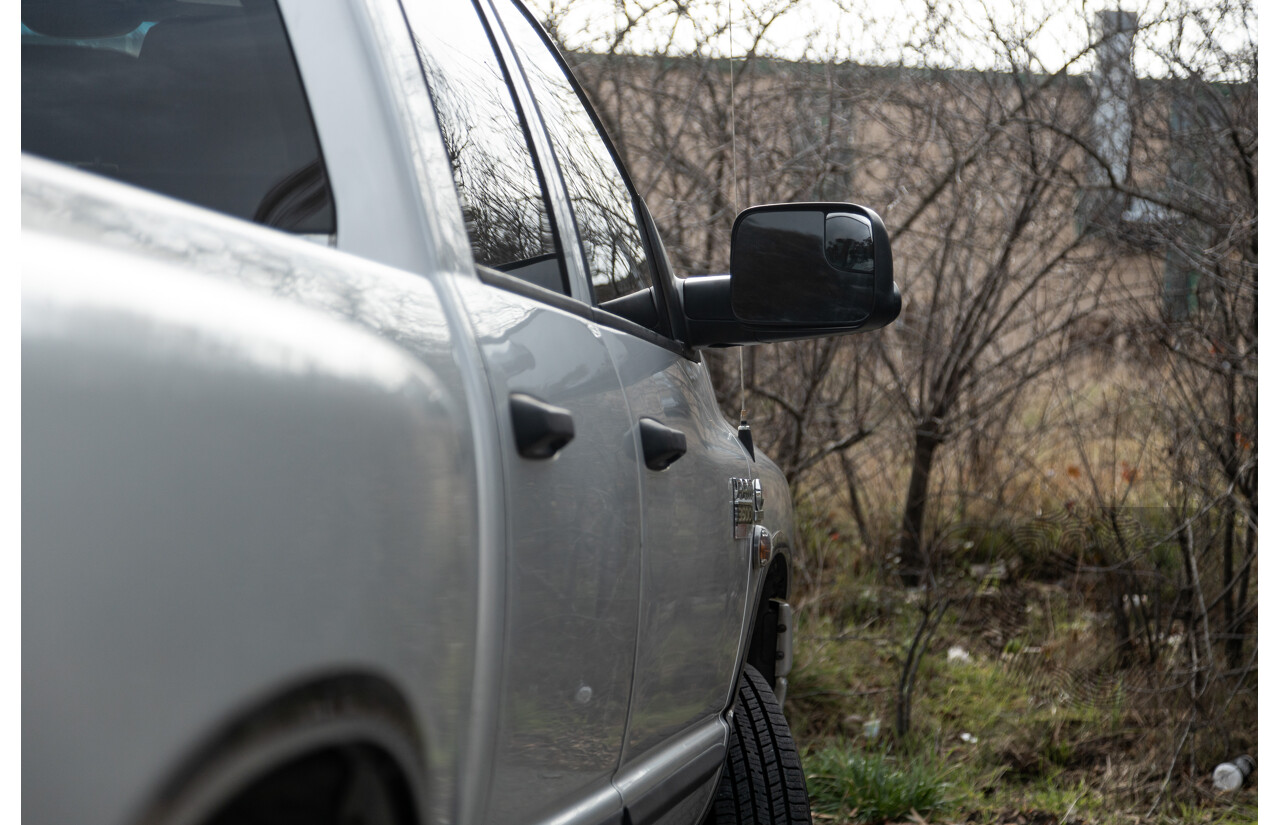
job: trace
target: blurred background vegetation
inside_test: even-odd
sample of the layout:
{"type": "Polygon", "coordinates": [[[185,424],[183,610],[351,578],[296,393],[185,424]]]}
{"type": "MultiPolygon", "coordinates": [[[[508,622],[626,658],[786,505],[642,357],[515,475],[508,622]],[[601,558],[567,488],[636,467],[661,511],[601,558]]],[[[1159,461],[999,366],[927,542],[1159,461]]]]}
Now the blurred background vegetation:
{"type": "Polygon", "coordinates": [[[1257,11],[1248,0],[1152,3],[1135,11],[953,2],[927,2],[853,52],[831,37],[836,21],[876,23],[874,5],[834,0],[826,17],[809,0],[620,0],[600,5],[544,2],[538,7],[626,158],[681,276],[726,272],[733,216],[748,204],[802,200],[854,201],[879,211],[891,233],[904,312],[893,326],[874,334],[712,353],[709,360],[726,415],[747,408],[756,441],[790,477],[801,531],[796,544],[797,656],[786,707],[805,758],[817,821],[1128,822],[1257,821],[1256,789],[1221,795],[1209,781],[1215,764],[1257,750],[1258,153],[1257,11]]]}

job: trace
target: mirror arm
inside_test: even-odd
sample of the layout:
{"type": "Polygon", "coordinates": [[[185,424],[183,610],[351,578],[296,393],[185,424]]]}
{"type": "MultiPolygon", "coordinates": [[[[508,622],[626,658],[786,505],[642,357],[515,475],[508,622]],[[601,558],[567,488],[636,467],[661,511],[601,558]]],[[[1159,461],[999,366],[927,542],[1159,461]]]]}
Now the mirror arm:
{"type": "Polygon", "coordinates": [[[846,327],[748,326],[737,320],[733,313],[730,300],[730,275],[716,275],[690,278],[676,281],[685,318],[688,345],[696,349],[733,346],[806,339],[878,329],[886,325],[896,318],[900,310],[901,296],[895,282],[892,301],[889,306],[879,307],[864,324],[846,327]]]}
{"type": "Polygon", "coordinates": [[[721,347],[754,342],[750,340],[749,332],[734,317],[730,302],[730,275],[713,275],[685,279],[678,282],[687,333],[687,344],[694,348],[721,347]]]}

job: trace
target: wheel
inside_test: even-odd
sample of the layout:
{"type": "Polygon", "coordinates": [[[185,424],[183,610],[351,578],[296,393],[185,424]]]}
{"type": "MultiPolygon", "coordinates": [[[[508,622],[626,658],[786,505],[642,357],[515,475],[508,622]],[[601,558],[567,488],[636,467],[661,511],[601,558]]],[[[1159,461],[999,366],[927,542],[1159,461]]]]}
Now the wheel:
{"type": "Polygon", "coordinates": [[[418,742],[407,707],[391,687],[374,678],[354,675],[310,683],[275,696],[227,722],[175,767],[134,822],[171,825],[406,825],[419,822],[424,785],[419,777],[418,742]]]}
{"type": "Polygon", "coordinates": [[[203,825],[400,825],[414,821],[403,785],[388,757],[368,746],[344,746],[331,748],[295,759],[260,778],[213,814],[203,825]]]}
{"type": "Polygon", "coordinates": [[[784,716],[770,685],[756,669],[748,665],[743,674],[733,714],[728,752],[717,795],[704,825],[795,825],[812,823],[805,779],[795,744],[784,716]]]}

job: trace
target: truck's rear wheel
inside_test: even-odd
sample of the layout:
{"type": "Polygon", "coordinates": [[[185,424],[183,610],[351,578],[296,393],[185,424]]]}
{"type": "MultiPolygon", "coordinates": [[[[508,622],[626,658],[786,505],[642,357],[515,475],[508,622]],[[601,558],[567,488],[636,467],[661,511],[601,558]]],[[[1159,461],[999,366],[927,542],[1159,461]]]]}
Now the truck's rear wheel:
{"type": "Polygon", "coordinates": [[[203,825],[406,825],[414,821],[403,779],[396,773],[393,763],[385,754],[368,746],[346,746],[330,748],[295,759],[261,777],[207,819],[203,825]]]}
{"type": "Polygon", "coordinates": [[[796,747],[781,709],[769,684],[755,668],[748,665],[743,674],[733,715],[728,753],[718,792],[704,825],[772,825],[793,825],[812,823],[805,779],[796,747]]]}

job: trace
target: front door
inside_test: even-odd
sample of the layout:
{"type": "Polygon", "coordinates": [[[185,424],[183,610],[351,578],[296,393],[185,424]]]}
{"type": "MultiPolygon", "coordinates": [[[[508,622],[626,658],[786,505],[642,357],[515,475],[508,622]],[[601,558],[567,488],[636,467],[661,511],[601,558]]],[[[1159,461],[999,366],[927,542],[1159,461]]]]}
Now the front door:
{"type": "Polygon", "coordinates": [[[624,766],[682,731],[715,716],[729,705],[739,642],[743,631],[751,565],[748,541],[734,538],[731,479],[750,476],[750,460],[731,426],[720,413],[706,370],[699,363],[626,333],[606,330],[606,341],[618,368],[633,418],[653,420],[686,436],[687,453],[661,472],[641,468],[643,564],[639,637],[631,716],[623,758],[624,766]]]}

